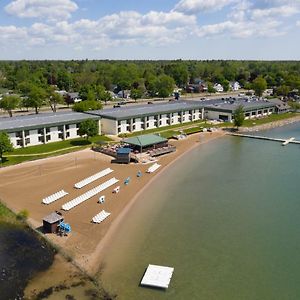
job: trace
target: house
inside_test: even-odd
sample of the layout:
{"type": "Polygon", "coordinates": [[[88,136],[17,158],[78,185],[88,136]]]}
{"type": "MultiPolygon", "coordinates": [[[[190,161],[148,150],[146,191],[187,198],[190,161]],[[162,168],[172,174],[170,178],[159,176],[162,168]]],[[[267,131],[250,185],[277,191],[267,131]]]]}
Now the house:
{"type": "Polygon", "coordinates": [[[230,82],[230,87],[232,91],[238,91],[241,87],[239,83],[240,82],[234,81],[236,82],[230,82]]]}
{"type": "Polygon", "coordinates": [[[80,97],[78,92],[69,92],[65,95],[65,99],[67,100],[65,100],[67,104],[71,104],[80,102],[83,100],[80,97]]]}
{"type": "Polygon", "coordinates": [[[216,92],[223,92],[224,90],[222,85],[218,83],[215,83],[213,87],[214,88],[216,92]]]}
{"type": "Polygon", "coordinates": [[[129,90],[120,90],[117,94],[118,97],[121,98],[127,99],[131,97],[130,96],[131,91],[129,90]]]}
{"type": "Polygon", "coordinates": [[[189,93],[196,93],[207,92],[207,85],[203,80],[199,79],[195,79],[194,82],[187,85],[186,90],[189,93]]]}

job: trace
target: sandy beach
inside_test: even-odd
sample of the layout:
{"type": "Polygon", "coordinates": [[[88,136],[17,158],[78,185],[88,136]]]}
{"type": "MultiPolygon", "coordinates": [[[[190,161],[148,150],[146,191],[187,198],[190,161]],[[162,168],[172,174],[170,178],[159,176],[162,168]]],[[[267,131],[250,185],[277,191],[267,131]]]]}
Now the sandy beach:
{"type": "Polygon", "coordinates": [[[15,212],[25,209],[29,210],[29,223],[36,229],[41,228],[43,217],[56,210],[61,210],[66,222],[70,223],[73,232],[67,237],[62,237],[52,234],[45,234],[46,238],[60,247],[67,253],[80,268],[91,274],[95,274],[98,270],[101,263],[102,254],[115,232],[122,223],[122,219],[126,217],[126,213],[154,179],[162,174],[170,164],[196,146],[224,135],[222,131],[211,133],[202,133],[191,135],[186,140],[169,142],[177,147],[177,151],[158,158],[158,163],[163,166],[153,174],[147,174],[146,171],[150,165],[133,164],[127,165],[112,164],[110,157],[90,150],[86,150],[51,158],[35,161],[0,169],[0,199],[15,212]],[[121,181],[114,186],[105,190],[101,195],[106,195],[106,202],[102,204],[97,203],[99,195],[92,198],[67,212],[60,209],[62,205],[98,185],[113,177],[115,177],[121,181]],[[111,174],[94,182],[79,190],[74,188],[75,183],[108,167],[114,170],[111,174]],[[70,193],[67,196],[49,205],[43,205],[41,202],[43,198],[62,189],[70,193]],[[111,213],[110,217],[100,224],[92,224],[91,219],[103,209],[111,213]],[[117,185],[121,185],[120,193],[113,195],[112,190],[117,185]],[[131,180],[128,186],[124,186],[124,180],[130,176],[131,180]],[[139,179],[136,175],[138,171],[142,171],[143,176],[139,179]]]}

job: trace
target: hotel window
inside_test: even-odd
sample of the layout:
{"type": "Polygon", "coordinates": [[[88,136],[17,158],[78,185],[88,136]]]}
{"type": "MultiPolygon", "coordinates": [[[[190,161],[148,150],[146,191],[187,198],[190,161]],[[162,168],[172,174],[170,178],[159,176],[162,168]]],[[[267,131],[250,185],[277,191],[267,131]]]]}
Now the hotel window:
{"type": "Polygon", "coordinates": [[[252,116],[256,115],[256,112],[254,110],[252,113],[252,116]]]}
{"type": "Polygon", "coordinates": [[[16,132],[16,134],[15,134],[17,138],[22,138],[22,132],[16,132]]]}
{"type": "Polygon", "coordinates": [[[264,113],[267,113],[269,111],[266,109],[265,108],[264,113]]]}
{"type": "Polygon", "coordinates": [[[66,130],[69,130],[70,129],[70,125],[65,125],[66,130]]]}
{"type": "Polygon", "coordinates": [[[63,126],[58,126],[58,131],[62,131],[61,132],[63,131],[63,126]]]}
{"type": "Polygon", "coordinates": [[[38,129],[38,133],[39,135],[43,135],[44,134],[44,130],[42,129],[38,129]]]}
{"type": "Polygon", "coordinates": [[[30,144],[30,138],[26,138],[25,141],[26,146],[27,145],[30,144]]]}
{"type": "Polygon", "coordinates": [[[58,136],[59,139],[63,139],[63,133],[59,133],[58,136]]]}
{"type": "MultiPolygon", "coordinates": [[[[70,136],[70,132],[66,132],[66,138],[69,138],[70,136]]],[[[77,131],[78,133],[78,130],[77,131]]]]}
{"type": "Polygon", "coordinates": [[[38,137],[38,141],[42,143],[44,143],[44,141],[45,141],[43,136],[39,136],[41,137],[38,137]]]}
{"type": "Polygon", "coordinates": [[[23,141],[21,140],[17,140],[16,143],[18,146],[23,146],[23,141]]]}
{"type": "Polygon", "coordinates": [[[51,136],[49,135],[47,136],[46,137],[46,142],[50,141],[51,140],[51,136]]]}
{"type": "Polygon", "coordinates": [[[29,136],[30,134],[29,130],[27,130],[24,132],[25,136],[29,136]]]}
{"type": "Polygon", "coordinates": [[[50,133],[50,128],[46,128],[46,134],[50,133]]]}

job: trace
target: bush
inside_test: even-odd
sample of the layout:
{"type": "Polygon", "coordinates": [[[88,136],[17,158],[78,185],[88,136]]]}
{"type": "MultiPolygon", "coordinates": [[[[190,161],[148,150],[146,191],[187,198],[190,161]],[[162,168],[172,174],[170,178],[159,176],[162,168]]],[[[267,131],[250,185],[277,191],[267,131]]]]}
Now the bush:
{"type": "Polygon", "coordinates": [[[21,221],[26,221],[28,219],[29,215],[29,211],[25,209],[23,210],[21,210],[17,215],[17,219],[21,221]]]}

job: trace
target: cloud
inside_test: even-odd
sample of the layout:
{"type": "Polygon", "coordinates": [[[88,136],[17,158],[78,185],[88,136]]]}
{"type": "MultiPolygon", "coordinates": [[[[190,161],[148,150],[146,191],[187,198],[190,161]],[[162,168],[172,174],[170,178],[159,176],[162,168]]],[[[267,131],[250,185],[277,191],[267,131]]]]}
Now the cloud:
{"type": "Polygon", "coordinates": [[[197,14],[202,12],[218,10],[235,2],[237,2],[237,0],[181,0],[180,2],[176,4],[173,10],[181,12],[187,14],[197,14]]]}
{"type": "Polygon", "coordinates": [[[9,14],[22,18],[38,18],[42,19],[45,18],[51,21],[62,20],[70,18],[72,13],[78,9],[77,5],[74,1],[68,0],[14,0],[5,7],[5,11],[9,14]]]}
{"type": "Polygon", "coordinates": [[[252,12],[252,18],[254,19],[270,17],[288,17],[299,13],[299,8],[295,6],[291,5],[285,5],[283,6],[275,7],[264,9],[254,9],[252,12]]]}
{"type": "Polygon", "coordinates": [[[228,21],[222,22],[215,24],[209,25],[205,25],[198,28],[197,33],[198,37],[204,37],[225,36],[242,39],[252,37],[265,37],[278,36],[283,34],[284,32],[277,29],[281,26],[281,22],[270,19],[259,23],[252,21],[244,21],[238,22],[228,21]]]}

